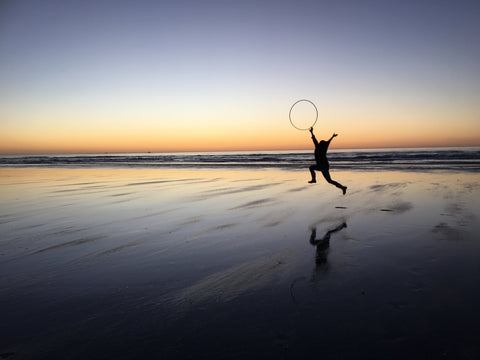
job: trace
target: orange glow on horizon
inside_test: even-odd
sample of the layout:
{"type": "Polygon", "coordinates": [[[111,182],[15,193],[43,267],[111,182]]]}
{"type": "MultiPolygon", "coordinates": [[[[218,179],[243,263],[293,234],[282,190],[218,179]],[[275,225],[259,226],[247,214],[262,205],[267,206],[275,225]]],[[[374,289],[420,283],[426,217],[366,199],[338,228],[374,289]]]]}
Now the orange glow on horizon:
{"type": "MultiPolygon", "coordinates": [[[[66,121],[61,120],[64,116],[45,119],[38,114],[35,121],[23,126],[21,119],[15,119],[2,125],[0,136],[0,153],[88,153],[167,152],[234,151],[291,150],[311,150],[313,145],[308,131],[299,131],[292,127],[288,120],[288,113],[281,109],[276,112],[266,110],[256,113],[252,110],[240,113],[220,112],[214,116],[196,118],[193,114],[181,114],[169,121],[161,121],[157,115],[147,114],[135,117],[130,114],[124,117],[95,118],[93,114],[85,120],[79,115],[66,121]]],[[[362,109],[359,107],[355,110],[347,110],[323,109],[314,131],[317,139],[328,139],[334,132],[340,135],[331,143],[331,149],[431,147],[480,146],[480,123],[476,118],[476,111],[465,114],[457,121],[450,121],[455,117],[451,114],[438,112],[428,113],[417,111],[417,115],[412,115],[399,111],[362,109]]]]}
{"type": "MultiPolygon", "coordinates": [[[[266,132],[250,134],[235,132],[231,134],[212,134],[201,137],[190,134],[175,137],[171,134],[151,135],[133,134],[128,136],[120,134],[112,134],[106,137],[101,134],[86,136],[76,136],[72,138],[62,137],[58,139],[51,137],[42,141],[30,137],[26,137],[19,141],[2,141],[0,147],[0,153],[8,154],[21,153],[89,153],[172,152],[232,151],[308,150],[312,149],[313,145],[308,132],[297,132],[283,133],[279,131],[273,135],[266,132]]],[[[467,146],[480,146],[479,136],[451,136],[425,137],[420,134],[411,135],[399,134],[388,136],[371,137],[361,133],[351,134],[343,134],[339,132],[339,136],[335,138],[330,147],[332,149],[400,148],[415,147],[444,147],[467,146]]],[[[328,139],[332,133],[322,133],[315,131],[317,139],[328,139]]]]}

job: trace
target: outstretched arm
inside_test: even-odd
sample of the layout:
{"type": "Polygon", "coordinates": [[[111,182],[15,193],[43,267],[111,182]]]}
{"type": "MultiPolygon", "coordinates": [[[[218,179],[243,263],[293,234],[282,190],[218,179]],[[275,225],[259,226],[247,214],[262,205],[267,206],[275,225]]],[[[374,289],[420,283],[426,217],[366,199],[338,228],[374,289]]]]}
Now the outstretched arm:
{"type": "Polygon", "coordinates": [[[314,134],[313,133],[313,128],[312,126],[309,130],[312,136],[312,139],[316,147],[317,145],[318,147],[318,142],[314,134]]]}
{"type": "Polygon", "coordinates": [[[339,135],[334,133],[331,137],[327,142],[327,147],[329,145],[331,141],[334,137],[338,136],[339,135]]]}

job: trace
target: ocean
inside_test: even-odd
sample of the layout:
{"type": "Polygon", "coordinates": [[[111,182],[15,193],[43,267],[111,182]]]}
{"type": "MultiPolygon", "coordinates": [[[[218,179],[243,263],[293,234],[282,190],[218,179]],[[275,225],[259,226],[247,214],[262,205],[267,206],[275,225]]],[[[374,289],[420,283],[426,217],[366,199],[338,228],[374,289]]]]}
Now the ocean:
{"type": "MultiPolygon", "coordinates": [[[[314,161],[313,151],[297,150],[295,151],[247,151],[225,152],[211,152],[147,153],[103,154],[65,154],[43,155],[4,155],[0,157],[0,167],[60,167],[73,168],[118,167],[145,167],[149,168],[166,167],[199,168],[272,168],[298,170],[307,168],[314,161]]],[[[455,148],[419,148],[397,149],[347,150],[331,150],[328,154],[331,169],[339,169],[353,171],[452,171],[480,172],[480,147],[457,147],[455,148]]]]}

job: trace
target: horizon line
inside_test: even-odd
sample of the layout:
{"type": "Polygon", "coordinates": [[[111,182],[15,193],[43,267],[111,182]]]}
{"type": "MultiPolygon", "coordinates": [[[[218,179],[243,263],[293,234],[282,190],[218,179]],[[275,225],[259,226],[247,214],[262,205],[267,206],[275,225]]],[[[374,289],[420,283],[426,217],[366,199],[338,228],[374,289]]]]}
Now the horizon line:
{"type": "MultiPolygon", "coordinates": [[[[21,151],[5,152],[0,152],[0,156],[7,155],[63,155],[86,154],[84,155],[93,154],[141,154],[176,153],[210,153],[233,152],[257,152],[288,151],[314,151],[309,146],[308,148],[288,149],[282,149],[278,148],[274,149],[233,149],[217,150],[219,149],[211,150],[173,150],[155,151],[148,150],[142,151],[138,150],[132,151],[124,150],[126,151],[107,151],[103,150],[95,151],[39,151],[25,152],[21,151]]],[[[480,145],[464,145],[444,146],[435,145],[431,146],[399,146],[383,147],[385,146],[377,147],[332,147],[329,151],[342,150],[379,150],[386,149],[392,150],[399,149],[397,150],[418,149],[435,149],[472,148],[479,148],[480,145]]]]}

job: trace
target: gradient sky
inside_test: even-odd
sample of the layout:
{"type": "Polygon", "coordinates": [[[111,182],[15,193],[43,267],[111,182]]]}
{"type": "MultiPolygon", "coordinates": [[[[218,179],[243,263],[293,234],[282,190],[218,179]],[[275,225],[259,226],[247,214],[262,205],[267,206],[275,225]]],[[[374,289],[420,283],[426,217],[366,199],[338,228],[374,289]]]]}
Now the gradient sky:
{"type": "Polygon", "coordinates": [[[249,1],[174,1],[2,0],[0,6],[0,152],[82,152],[304,149],[312,147],[307,132],[295,131],[288,119],[289,108],[296,100],[306,98],[316,102],[320,117],[315,129],[318,138],[328,138],[334,132],[340,133],[331,146],[338,148],[480,145],[480,1],[389,1],[300,1],[249,1]]]}

